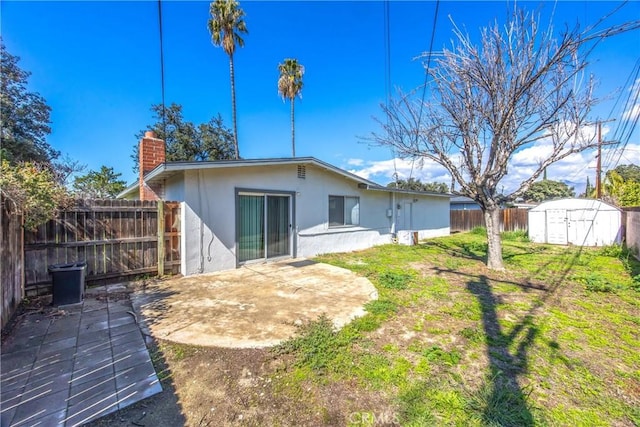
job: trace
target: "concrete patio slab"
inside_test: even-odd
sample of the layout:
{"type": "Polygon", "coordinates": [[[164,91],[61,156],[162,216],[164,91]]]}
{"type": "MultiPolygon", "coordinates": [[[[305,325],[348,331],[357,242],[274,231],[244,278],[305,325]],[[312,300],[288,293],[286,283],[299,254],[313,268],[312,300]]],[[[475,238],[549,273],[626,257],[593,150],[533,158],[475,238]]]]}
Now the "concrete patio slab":
{"type": "Polygon", "coordinates": [[[162,391],[134,313],[131,303],[128,299],[116,300],[108,296],[108,289],[92,289],[83,303],[57,310],[53,308],[39,312],[25,314],[2,344],[0,372],[0,426],[38,425],[47,426],[72,426],[81,425],[162,391]],[[97,293],[101,298],[91,297],[97,293]]]}
{"type": "Polygon", "coordinates": [[[364,314],[363,304],[377,298],[377,290],[366,278],[360,277],[345,269],[307,260],[288,260],[284,261],[247,265],[235,270],[150,282],[131,296],[136,310],[143,315],[145,323],[154,337],[187,344],[239,348],[249,348],[273,346],[293,335],[297,325],[309,320],[314,320],[324,313],[339,327],[364,314]]]}

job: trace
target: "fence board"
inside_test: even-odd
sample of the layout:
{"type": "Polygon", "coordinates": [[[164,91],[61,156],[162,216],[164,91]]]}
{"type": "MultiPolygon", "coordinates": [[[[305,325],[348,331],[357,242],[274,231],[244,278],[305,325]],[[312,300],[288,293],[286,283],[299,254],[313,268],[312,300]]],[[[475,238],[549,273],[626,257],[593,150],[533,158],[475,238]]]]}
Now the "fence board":
{"type": "MultiPolygon", "coordinates": [[[[450,210],[450,228],[451,232],[469,231],[476,227],[485,227],[485,223],[483,214],[481,210],[477,209],[473,210],[450,210]]],[[[500,231],[511,231],[528,230],[528,209],[508,208],[506,209],[501,209],[501,218],[500,231]]]]}
{"type": "Polygon", "coordinates": [[[4,327],[15,311],[23,296],[23,278],[24,274],[23,249],[22,215],[17,212],[10,201],[0,199],[0,250],[0,296],[1,302],[0,309],[1,327],[4,327]]]}
{"type": "Polygon", "coordinates": [[[165,262],[165,272],[177,272],[180,264],[179,243],[180,234],[179,225],[174,227],[174,217],[179,215],[180,204],[175,202],[165,202],[165,220],[170,213],[172,228],[164,235],[158,236],[158,202],[148,202],[117,200],[92,200],[81,201],[62,212],[54,219],[32,231],[25,231],[24,259],[25,273],[25,291],[30,295],[46,292],[50,288],[51,278],[48,272],[48,265],[82,261],[87,262],[86,281],[91,281],[158,272],[158,238],[166,244],[164,259],[172,261],[165,262]]]}

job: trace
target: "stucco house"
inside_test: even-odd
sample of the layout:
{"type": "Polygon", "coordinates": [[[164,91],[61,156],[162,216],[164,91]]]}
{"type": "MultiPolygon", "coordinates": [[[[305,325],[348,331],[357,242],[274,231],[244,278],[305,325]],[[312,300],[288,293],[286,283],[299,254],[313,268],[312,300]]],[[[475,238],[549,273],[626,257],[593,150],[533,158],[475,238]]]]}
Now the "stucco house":
{"type": "Polygon", "coordinates": [[[480,207],[476,201],[468,197],[464,196],[452,196],[450,200],[450,210],[480,210],[480,207]]]}
{"type": "Polygon", "coordinates": [[[246,263],[288,257],[310,257],[323,253],[352,251],[392,242],[400,230],[414,230],[421,239],[449,234],[449,195],[392,189],[382,186],[312,157],[196,162],[165,162],[165,143],[148,131],[140,143],[140,180],[122,192],[118,197],[147,200],[161,199],[181,202],[181,274],[188,275],[236,268],[246,263]]]}

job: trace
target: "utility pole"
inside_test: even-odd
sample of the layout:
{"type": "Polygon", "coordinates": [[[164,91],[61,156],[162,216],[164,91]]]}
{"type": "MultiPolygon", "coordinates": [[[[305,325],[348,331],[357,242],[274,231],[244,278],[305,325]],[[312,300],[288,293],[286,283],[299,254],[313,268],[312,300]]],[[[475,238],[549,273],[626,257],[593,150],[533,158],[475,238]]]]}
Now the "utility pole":
{"type": "Polygon", "coordinates": [[[597,133],[598,140],[597,151],[596,177],[596,199],[600,200],[602,196],[601,181],[601,166],[602,168],[601,159],[601,147],[602,143],[601,132],[601,122],[598,122],[597,125],[598,128],[597,133]]]}

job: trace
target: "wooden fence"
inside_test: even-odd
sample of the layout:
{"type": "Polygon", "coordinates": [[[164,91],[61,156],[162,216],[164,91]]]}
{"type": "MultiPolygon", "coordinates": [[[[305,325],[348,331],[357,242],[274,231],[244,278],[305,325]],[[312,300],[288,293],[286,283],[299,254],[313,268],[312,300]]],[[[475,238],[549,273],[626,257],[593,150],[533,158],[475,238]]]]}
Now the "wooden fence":
{"type": "Polygon", "coordinates": [[[87,263],[85,274],[87,282],[150,273],[178,272],[180,264],[180,205],[176,202],[137,201],[117,200],[83,200],[77,202],[74,206],[59,213],[56,218],[40,226],[35,231],[26,231],[24,237],[24,257],[25,291],[28,296],[49,293],[51,288],[51,279],[48,269],[49,265],[83,261],[87,263]]]}
{"type": "MultiPolygon", "coordinates": [[[[476,227],[485,227],[484,216],[480,209],[473,210],[450,210],[450,228],[451,232],[468,231],[476,227]]],[[[509,231],[528,230],[528,209],[507,208],[501,210],[501,231],[509,231]]]]}
{"type": "Polygon", "coordinates": [[[629,248],[636,258],[640,259],[640,207],[623,207],[621,215],[621,221],[623,240],[627,248],[629,248]]]}
{"type": "Polygon", "coordinates": [[[22,216],[8,200],[0,199],[0,290],[1,305],[0,309],[1,327],[4,327],[15,311],[23,297],[23,239],[22,216]]]}

